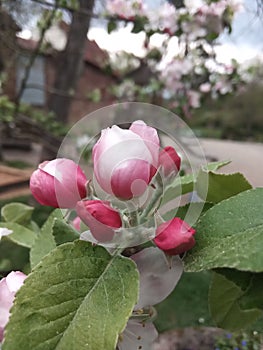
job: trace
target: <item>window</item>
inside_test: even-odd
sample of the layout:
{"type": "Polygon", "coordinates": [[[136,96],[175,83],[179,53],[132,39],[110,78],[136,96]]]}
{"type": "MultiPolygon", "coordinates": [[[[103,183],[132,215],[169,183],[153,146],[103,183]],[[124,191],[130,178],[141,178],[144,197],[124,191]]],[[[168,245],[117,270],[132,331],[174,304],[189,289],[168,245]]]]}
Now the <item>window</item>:
{"type": "MultiPolygon", "coordinates": [[[[44,69],[44,57],[38,56],[35,61],[30,71],[29,77],[27,83],[27,87],[25,89],[21,98],[21,102],[37,106],[41,106],[45,105],[45,93],[44,88],[45,84],[44,69]]],[[[25,74],[25,68],[29,60],[29,56],[18,56],[17,72],[16,87],[18,92],[25,74]]]]}

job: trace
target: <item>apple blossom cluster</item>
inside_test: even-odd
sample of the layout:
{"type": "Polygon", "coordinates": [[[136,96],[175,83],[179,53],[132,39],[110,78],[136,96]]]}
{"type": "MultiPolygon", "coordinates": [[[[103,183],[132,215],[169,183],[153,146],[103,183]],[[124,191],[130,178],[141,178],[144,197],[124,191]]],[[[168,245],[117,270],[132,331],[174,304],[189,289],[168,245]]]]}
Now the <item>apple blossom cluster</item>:
{"type": "Polygon", "coordinates": [[[137,17],[145,17],[147,20],[147,24],[146,29],[148,32],[153,31],[163,32],[171,35],[178,34],[180,29],[187,37],[190,33],[190,28],[193,28],[193,23],[197,33],[199,29],[204,29],[199,31],[200,37],[203,37],[211,32],[219,34],[224,30],[224,21],[231,20],[235,12],[241,11],[243,2],[240,0],[224,0],[212,1],[200,0],[196,1],[190,0],[184,0],[184,6],[177,8],[168,2],[164,2],[159,6],[158,11],[147,6],[146,1],[140,0],[108,0],[106,4],[107,15],[119,17],[120,19],[133,20],[137,17]],[[187,24],[189,25],[181,25],[183,23],[187,24]]]}
{"type": "Polygon", "coordinates": [[[142,0],[131,0],[127,1],[119,0],[114,0],[112,1],[108,1],[106,5],[107,12],[112,15],[116,15],[121,18],[123,19],[132,20],[137,16],[143,16],[145,12],[146,7],[142,0]]]}
{"type": "Polygon", "coordinates": [[[185,0],[179,9],[166,1],[157,8],[152,8],[142,1],[107,0],[107,15],[132,22],[134,26],[132,31],[137,34],[140,30],[145,32],[145,41],[144,45],[145,55],[144,59],[153,72],[151,81],[145,82],[145,86],[136,85],[133,81],[125,80],[113,90],[115,96],[123,101],[128,100],[147,101],[155,103],[157,95],[158,102],[168,106],[176,113],[187,117],[191,115],[191,110],[200,107],[202,100],[210,96],[214,98],[230,93],[236,90],[241,83],[245,84],[238,72],[237,62],[227,66],[217,61],[214,48],[217,39],[224,30],[231,31],[231,24],[235,13],[242,10],[242,0],[219,0],[215,1],[201,0],[196,1],[190,0],[185,0]],[[152,36],[157,33],[162,35],[162,45],[153,44],[152,36]],[[171,52],[175,52],[174,57],[171,58],[171,52]],[[160,89],[154,89],[157,84],[160,89]]]}
{"type": "MultiPolygon", "coordinates": [[[[75,212],[75,219],[71,224],[79,231],[83,231],[79,238],[84,240],[92,236],[91,242],[107,246],[117,236],[125,235],[125,229],[129,229],[135,237],[138,233],[137,227],[141,226],[140,232],[146,232],[149,228],[146,221],[154,222],[150,229],[153,233],[151,237],[152,247],[134,247],[130,245],[131,240],[127,240],[127,244],[121,247],[120,253],[136,248],[129,256],[135,263],[139,272],[140,285],[139,298],[131,316],[124,331],[119,337],[117,349],[122,350],[131,350],[137,348],[146,348],[157,338],[157,331],[151,321],[155,313],[153,306],[166,298],[172,291],[181,277],[183,266],[180,256],[195,245],[194,235],[196,231],[184,221],[177,217],[165,222],[161,219],[158,208],[164,187],[178,174],[181,164],[181,158],[173,147],[160,148],[160,140],[156,130],[139,120],[132,123],[129,129],[123,129],[115,125],[102,131],[100,137],[94,146],[92,152],[94,171],[94,179],[88,179],[79,165],[70,159],[60,158],[41,163],[31,176],[30,187],[32,194],[39,203],[56,208],[67,209],[75,212]],[[148,200],[141,205],[138,199],[143,197],[151,189],[148,200]],[[106,194],[108,200],[97,197],[102,193],[106,194]],[[143,321],[146,314],[147,322],[143,321]]],[[[4,330],[10,316],[10,309],[13,304],[16,293],[26,279],[26,275],[17,271],[11,273],[0,281],[0,343],[4,338],[4,330]]],[[[2,229],[2,235],[8,235],[13,231],[2,229]]],[[[118,252],[121,246],[117,246],[118,252]]]]}
{"type": "MultiPolygon", "coordinates": [[[[160,197],[163,192],[163,187],[169,180],[177,175],[181,164],[181,160],[175,149],[170,146],[160,149],[160,141],[156,129],[146,125],[143,121],[137,121],[132,123],[129,129],[122,129],[115,125],[102,131],[101,136],[93,148],[92,155],[94,166],[94,184],[88,179],[79,165],[69,159],[61,158],[41,163],[38,168],[32,175],[30,181],[30,188],[33,195],[38,202],[44,205],[65,209],[74,209],[77,215],[73,225],[79,229],[82,221],[89,229],[90,235],[100,244],[112,241],[115,236],[125,235],[125,228],[132,228],[137,225],[144,225],[146,218],[144,213],[148,205],[152,212],[158,209],[149,199],[146,205],[137,208],[136,220],[129,218],[130,212],[126,210],[121,210],[113,204],[118,200],[125,203],[144,195],[149,187],[154,191],[160,191],[160,197]],[[95,184],[108,196],[109,200],[101,199],[97,197],[95,184]]],[[[193,247],[195,242],[193,236],[195,231],[179,218],[175,218],[157,227],[153,240],[156,246],[170,255],[180,254],[193,247]]],[[[154,197],[154,192],[150,195],[154,197]]]]}

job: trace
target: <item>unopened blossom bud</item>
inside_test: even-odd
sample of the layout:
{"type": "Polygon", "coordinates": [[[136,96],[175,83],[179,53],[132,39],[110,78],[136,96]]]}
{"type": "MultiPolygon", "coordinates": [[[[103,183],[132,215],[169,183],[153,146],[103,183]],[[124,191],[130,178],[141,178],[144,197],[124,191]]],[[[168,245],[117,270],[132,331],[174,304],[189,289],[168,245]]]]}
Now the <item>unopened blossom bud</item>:
{"type": "Polygon", "coordinates": [[[76,208],[77,213],[80,218],[89,228],[93,236],[100,242],[106,242],[111,240],[114,235],[114,231],[122,226],[122,223],[120,215],[118,211],[111,207],[109,201],[93,200],[84,200],[78,202],[76,208]]]}
{"type": "Polygon", "coordinates": [[[4,335],[4,329],[9,319],[10,313],[9,311],[13,304],[16,292],[19,290],[27,276],[23,273],[18,271],[14,272],[14,271],[10,273],[5,278],[1,279],[0,284],[0,343],[3,339],[4,335]]]}
{"type": "Polygon", "coordinates": [[[135,121],[128,130],[122,129],[115,125],[110,128],[103,130],[100,138],[93,149],[94,174],[99,185],[104,191],[117,197],[126,200],[143,194],[151,180],[154,174],[153,169],[158,169],[159,147],[159,138],[157,132],[154,128],[147,126],[143,121],[135,121]]]}
{"type": "Polygon", "coordinates": [[[195,230],[184,221],[179,218],[174,218],[162,224],[157,228],[156,233],[156,237],[154,241],[157,247],[164,251],[167,255],[176,255],[181,254],[187,251],[192,248],[195,244],[195,240],[193,236],[195,234],[195,230]]]}
{"type": "Polygon", "coordinates": [[[166,147],[160,152],[159,157],[159,166],[161,166],[161,168],[165,176],[166,177],[173,173],[177,174],[180,168],[181,163],[181,159],[173,147],[169,146],[167,147],[166,147]]]}
{"type": "Polygon", "coordinates": [[[46,161],[40,164],[37,169],[32,175],[30,179],[30,188],[33,195],[40,204],[50,206],[57,208],[74,208],[77,202],[87,196],[87,192],[86,187],[87,179],[81,168],[73,160],[62,158],[60,159],[55,159],[51,161],[46,161]]]}

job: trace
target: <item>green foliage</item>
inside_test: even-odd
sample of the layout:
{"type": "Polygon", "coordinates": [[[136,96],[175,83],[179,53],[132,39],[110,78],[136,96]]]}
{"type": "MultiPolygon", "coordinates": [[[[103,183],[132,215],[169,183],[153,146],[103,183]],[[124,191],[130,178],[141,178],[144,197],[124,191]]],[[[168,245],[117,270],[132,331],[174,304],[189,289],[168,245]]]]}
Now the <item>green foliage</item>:
{"type": "Polygon", "coordinates": [[[87,96],[88,99],[95,103],[99,103],[100,102],[102,97],[101,94],[101,90],[97,88],[98,89],[95,89],[88,93],[87,96]]]}
{"type": "Polygon", "coordinates": [[[157,329],[161,332],[178,328],[184,327],[205,325],[209,326],[213,325],[209,312],[208,305],[208,299],[209,287],[211,279],[211,273],[206,271],[205,272],[193,273],[184,273],[174,291],[163,302],[156,306],[158,316],[155,322],[157,329]]]}
{"type": "Polygon", "coordinates": [[[252,188],[252,187],[241,173],[229,174],[225,175],[221,174],[217,174],[211,171],[207,172],[201,170],[198,174],[196,182],[196,188],[198,196],[209,202],[214,203],[218,203],[241,192],[245,191],[252,188]],[[207,186],[207,180],[208,182],[208,189],[207,186]]]}
{"type": "Polygon", "coordinates": [[[188,174],[183,176],[177,177],[176,178],[173,182],[173,183],[166,187],[162,201],[162,205],[172,200],[181,194],[182,195],[193,191],[194,190],[194,186],[196,179],[194,174],[188,174]]]}
{"type": "Polygon", "coordinates": [[[222,267],[230,267],[246,271],[259,272],[263,272],[263,256],[261,247],[263,243],[263,219],[262,215],[263,205],[263,188],[259,188],[246,191],[221,202],[210,209],[201,217],[196,227],[196,245],[187,256],[185,262],[185,266],[188,271],[198,271],[222,267]]]}
{"type": "Polygon", "coordinates": [[[1,275],[3,272],[16,271],[25,271],[26,267],[28,266],[29,258],[29,249],[19,245],[10,240],[5,237],[1,239],[0,244],[0,269],[1,275]]]}
{"type": "Polygon", "coordinates": [[[20,224],[25,225],[25,226],[30,223],[32,214],[34,209],[34,208],[29,206],[22,203],[18,203],[14,202],[6,205],[1,209],[1,215],[4,221],[8,222],[8,221],[20,224]]]}
{"type": "Polygon", "coordinates": [[[190,127],[194,128],[200,136],[232,139],[237,140],[249,140],[263,142],[263,121],[262,117],[263,113],[262,102],[263,87],[261,83],[262,77],[262,72],[253,72],[255,79],[259,79],[259,83],[256,81],[250,84],[240,93],[223,97],[218,100],[205,101],[200,109],[194,111],[193,118],[189,122],[190,127]]]}
{"type": "Polygon", "coordinates": [[[112,19],[110,20],[109,21],[107,26],[108,34],[109,34],[115,30],[117,29],[117,25],[116,20],[112,19]]]}
{"type": "Polygon", "coordinates": [[[61,244],[73,241],[77,239],[79,239],[80,236],[78,231],[76,231],[73,227],[69,225],[63,220],[59,219],[55,219],[54,222],[52,229],[52,232],[55,239],[56,245],[61,245],[61,244]]]}
{"type": "Polygon", "coordinates": [[[56,120],[54,113],[50,112],[44,112],[33,107],[28,105],[24,104],[20,106],[19,112],[26,115],[28,117],[32,119],[32,121],[45,130],[51,133],[52,135],[57,136],[63,136],[67,133],[68,129],[68,127],[61,123],[57,121],[56,120]]]}
{"type": "Polygon", "coordinates": [[[132,33],[138,33],[145,30],[145,26],[148,22],[148,18],[146,17],[139,16],[135,16],[134,21],[133,19],[133,24],[132,33]]]}
{"type": "MultiPolygon", "coordinates": [[[[48,113],[25,104],[21,104],[17,112],[18,116],[19,116],[19,113],[26,116],[32,120],[32,123],[36,123],[37,126],[42,128],[55,136],[64,136],[68,129],[65,125],[57,121],[56,120],[55,115],[51,112],[48,113]]],[[[10,100],[7,96],[0,96],[0,123],[4,123],[8,124],[15,121],[14,116],[15,111],[16,107],[15,108],[15,103],[10,100]]],[[[20,119],[16,116],[16,121],[20,119]]]]}
{"type": "Polygon", "coordinates": [[[6,166],[13,167],[19,169],[26,169],[32,167],[32,165],[25,161],[18,159],[16,160],[5,160],[2,162],[1,163],[6,166]]]}
{"type": "MultiPolygon", "coordinates": [[[[138,297],[138,273],[134,263],[118,253],[111,255],[103,248],[79,240],[79,233],[65,220],[66,212],[59,209],[54,210],[40,229],[32,220],[35,214],[32,207],[19,203],[12,203],[4,206],[1,211],[3,221],[0,226],[14,230],[12,234],[3,237],[0,243],[0,268],[4,273],[13,269],[28,271],[31,265],[32,270],[23,286],[18,293],[8,326],[3,350],[24,349],[86,349],[88,343],[90,349],[98,349],[115,350],[118,337],[125,327],[138,297]]],[[[177,215],[184,219],[190,207],[202,214],[196,226],[196,245],[184,258],[185,271],[190,271],[184,275],[178,286],[168,298],[157,306],[158,316],[155,322],[158,329],[162,331],[177,327],[205,325],[215,325],[232,330],[246,329],[262,316],[263,260],[262,248],[263,240],[263,188],[253,189],[241,174],[217,175],[216,170],[229,163],[226,161],[207,164],[197,173],[177,177],[165,193],[164,202],[174,198],[181,190],[186,194],[196,190],[200,197],[204,194],[203,188],[208,188],[208,194],[204,202],[190,203],[166,214],[165,221],[177,215]],[[207,270],[214,270],[211,278],[211,273],[207,270]]]]}
{"type": "Polygon", "coordinates": [[[23,247],[30,248],[34,245],[35,240],[36,236],[34,232],[30,230],[23,226],[13,222],[3,222],[5,223],[0,223],[0,228],[6,228],[13,231],[12,233],[7,236],[1,239],[7,239],[23,247]]]}
{"type": "Polygon", "coordinates": [[[262,274],[251,274],[243,272],[230,271],[230,275],[228,271],[227,277],[218,273],[214,273],[213,276],[211,285],[209,298],[211,314],[217,326],[233,331],[245,329],[256,321],[262,314],[262,310],[259,309],[260,305],[262,308],[262,274]],[[251,305],[242,303],[243,298],[253,303],[251,305]],[[253,293],[257,293],[259,298],[253,299],[253,293]],[[259,283],[259,288],[254,288],[259,283]],[[241,284],[234,281],[237,279],[241,284]],[[259,303],[257,305],[256,299],[259,303]]]}
{"type": "Polygon", "coordinates": [[[186,216],[189,211],[190,207],[191,207],[193,211],[197,212],[201,212],[201,216],[202,215],[209,209],[213,206],[213,203],[205,202],[207,203],[199,202],[192,202],[190,203],[185,205],[174,209],[168,212],[163,215],[163,218],[166,222],[166,220],[170,220],[175,217],[178,217],[184,220],[186,216]]]}
{"type": "Polygon", "coordinates": [[[18,293],[7,328],[3,350],[18,348],[22,350],[35,349],[47,349],[68,350],[75,349],[114,350],[118,339],[118,335],[122,332],[137,300],[138,294],[138,274],[135,264],[129,259],[118,256],[112,256],[102,247],[92,247],[88,242],[78,241],[74,243],[70,243],[60,246],[45,258],[34,270],[18,293]],[[115,288],[120,284],[123,288],[115,288]]]}
{"type": "MultiPolygon", "coordinates": [[[[162,201],[162,205],[172,200],[178,196],[195,191],[196,183],[197,179],[199,175],[197,174],[187,174],[182,176],[177,176],[173,182],[168,186],[165,189],[164,195],[162,201]]],[[[222,161],[218,162],[212,162],[204,165],[200,171],[203,174],[201,183],[199,179],[199,189],[202,183],[202,193],[206,192],[209,173],[213,171],[213,172],[221,168],[229,163],[229,161],[222,161]]],[[[241,187],[240,191],[243,189],[241,187]]],[[[209,202],[209,200],[206,201],[209,202]]]]}
{"type": "Polygon", "coordinates": [[[63,216],[61,210],[57,209],[52,212],[47,220],[42,227],[40,232],[34,243],[30,252],[30,257],[31,267],[33,268],[41,261],[43,257],[52,251],[56,247],[56,243],[55,238],[52,233],[53,233],[53,228],[57,219],[63,219],[63,216]]]}
{"type": "Polygon", "coordinates": [[[4,95],[5,96],[0,96],[0,123],[2,122],[7,123],[12,122],[14,117],[14,113],[15,107],[14,103],[11,102],[8,97],[4,95]]]}

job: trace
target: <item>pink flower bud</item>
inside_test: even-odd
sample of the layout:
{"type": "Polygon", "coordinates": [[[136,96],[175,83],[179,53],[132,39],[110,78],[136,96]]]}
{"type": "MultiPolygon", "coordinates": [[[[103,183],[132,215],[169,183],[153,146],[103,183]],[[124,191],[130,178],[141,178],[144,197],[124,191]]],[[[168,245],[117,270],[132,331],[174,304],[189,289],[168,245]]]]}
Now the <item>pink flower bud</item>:
{"type": "Polygon", "coordinates": [[[33,195],[40,204],[50,206],[57,208],[74,208],[77,202],[82,198],[86,197],[87,193],[86,187],[87,179],[81,168],[74,162],[71,160],[62,158],[60,159],[55,159],[51,161],[46,161],[40,164],[37,170],[32,175],[30,181],[30,188],[33,195]]]}
{"type": "Polygon", "coordinates": [[[161,166],[164,174],[166,177],[173,173],[177,174],[180,168],[181,163],[181,159],[173,147],[169,146],[167,147],[166,147],[160,152],[159,157],[159,166],[161,166]]]}
{"type": "Polygon", "coordinates": [[[114,234],[114,229],[119,229],[122,225],[121,218],[119,212],[112,208],[108,201],[94,200],[84,200],[77,203],[76,210],[78,215],[85,224],[89,227],[92,234],[99,242],[105,242],[109,241],[113,238],[114,234]]]}
{"type": "Polygon", "coordinates": [[[158,168],[159,148],[159,138],[157,132],[154,128],[147,126],[143,121],[136,121],[131,126],[129,130],[122,129],[117,126],[103,130],[100,138],[93,149],[94,174],[98,183],[105,192],[112,194],[122,199],[130,199],[135,196],[139,196],[143,194],[154,175],[153,168],[158,168]]]}
{"type": "Polygon", "coordinates": [[[154,241],[158,248],[159,248],[169,255],[177,255],[183,253],[188,250],[192,248],[195,244],[195,240],[193,236],[195,234],[195,230],[191,227],[185,222],[179,218],[175,218],[160,225],[157,229],[156,233],[156,237],[154,241]]]}
{"type": "Polygon", "coordinates": [[[3,339],[4,329],[6,325],[8,322],[10,314],[9,311],[13,304],[14,299],[16,293],[22,285],[24,281],[27,276],[23,273],[18,271],[16,272],[12,271],[14,272],[9,273],[6,278],[1,279],[0,284],[0,343],[3,339]]]}

